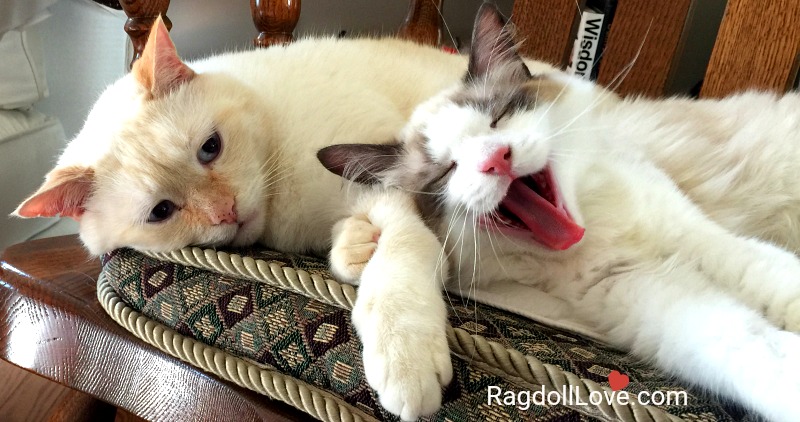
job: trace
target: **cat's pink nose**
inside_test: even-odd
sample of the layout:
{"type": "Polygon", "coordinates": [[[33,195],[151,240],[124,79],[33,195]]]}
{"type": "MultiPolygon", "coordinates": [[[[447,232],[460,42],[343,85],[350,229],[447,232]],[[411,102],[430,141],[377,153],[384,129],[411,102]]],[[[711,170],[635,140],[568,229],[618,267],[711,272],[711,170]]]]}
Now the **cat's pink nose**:
{"type": "Polygon", "coordinates": [[[209,212],[209,219],[213,225],[228,224],[235,224],[238,220],[238,215],[236,209],[234,197],[226,197],[218,200],[214,203],[212,208],[209,212]]]}
{"type": "Polygon", "coordinates": [[[485,173],[494,174],[502,176],[512,176],[511,150],[509,146],[502,146],[497,148],[489,154],[489,157],[479,165],[479,171],[485,173]]]}

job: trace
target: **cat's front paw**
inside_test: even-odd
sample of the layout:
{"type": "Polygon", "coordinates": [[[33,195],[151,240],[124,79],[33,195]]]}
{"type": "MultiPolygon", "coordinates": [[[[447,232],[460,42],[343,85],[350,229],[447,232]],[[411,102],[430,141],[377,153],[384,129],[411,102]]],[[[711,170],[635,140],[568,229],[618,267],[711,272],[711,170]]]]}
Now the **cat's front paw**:
{"type": "Polygon", "coordinates": [[[343,281],[357,284],[366,265],[374,254],[377,247],[381,231],[371,223],[367,216],[363,214],[358,214],[339,221],[333,228],[333,244],[330,257],[331,269],[335,275],[343,281]]]}
{"type": "Polygon", "coordinates": [[[448,385],[452,378],[452,366],[448,347],[442,347],[430,338],[423,339],[418,336],[408,336],[403,339],[405,345],[395,350],[364,350],[364,364],[367,381],[377,392],[380,403],[387,411],[400,416],[401,420],[412,421],[435,412],[441,407],[442,397],[442,387],[448,385]],[[416,343],[416,347],[410,346],[416,343]]]}
{"type": "Polygon", "coordinates": [[[366,378],[370,386],[376,390],[381,405],[388,411],[408,421],[431,414],[440,408],[442,399],[442,387],[448,385],[452,378],[452,364],[446,336],[446,326],[438,311],[428,320],[422,316],[430,313],[430,309],[416,309],[405,299],[384,298],[382,305],[374,302],[354,307],[353,320],[364,344],[363,357],[366,378]]]}

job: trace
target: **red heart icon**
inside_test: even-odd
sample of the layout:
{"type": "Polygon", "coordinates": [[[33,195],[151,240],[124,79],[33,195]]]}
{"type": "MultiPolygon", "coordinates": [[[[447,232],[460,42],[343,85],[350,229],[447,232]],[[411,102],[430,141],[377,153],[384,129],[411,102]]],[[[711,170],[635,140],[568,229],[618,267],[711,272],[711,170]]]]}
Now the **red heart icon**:
{"type": "Polygon", "coordinates": [[[618,391],[624,389],[631,382],[628,376],[619,372],[619,371],[614,370],[609,373],[608,378],[610,387],[614,391],[618,391]]]}

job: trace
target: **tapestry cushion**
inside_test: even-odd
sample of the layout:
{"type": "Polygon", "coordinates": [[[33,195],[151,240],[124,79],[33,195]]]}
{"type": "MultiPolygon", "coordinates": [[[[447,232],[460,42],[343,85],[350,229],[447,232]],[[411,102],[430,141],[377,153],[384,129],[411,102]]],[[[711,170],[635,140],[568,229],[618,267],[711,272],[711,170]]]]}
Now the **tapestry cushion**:
{"type": "MultiPolygon", "coordinates": [[[[362,347],[349,318],[356,293],[355,287],[335,282],[324,259],[254,248],[223,251],[188,248],[168,254],[144,254],[124,248],[103,257],[103,272],[98,282],[98,297],[110,316],[137,336],[167,352],[216,375],[293,405],[320,420],[367,420],[390,421],[398,419],[380,407],[376,394],[365,381],[361,357],[362,347]]],[[[695,392],[624,352],[567,331],[555,329],[502,310],[448,295],[450,329],[448,335],[454,369],[454,381],[445,388],[442,408],[428,419],[434,421],[668,421],[726,421],[751,419],[739,409],[695,392]]]]}

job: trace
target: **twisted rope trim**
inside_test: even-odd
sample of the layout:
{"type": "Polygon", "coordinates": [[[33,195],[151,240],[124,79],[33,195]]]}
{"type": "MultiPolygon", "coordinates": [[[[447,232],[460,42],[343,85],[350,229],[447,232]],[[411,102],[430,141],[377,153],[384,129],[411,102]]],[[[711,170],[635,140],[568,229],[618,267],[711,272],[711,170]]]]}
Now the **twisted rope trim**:
{"type": "MultiPolygon", "coordinates": [[[[270,262],[214,250],[191,247],[165,253],[143,252],[148,256],[182,265],[209,270],[225,275],[252,280],[299,293],[316,300],[351,311],[357,295],[356,289],[351,285],[313,275],[301,269],[282,266],[276,262],[270,262]]],[[[547,391],[575,391],[583,403],[590,403],[589,397],[592,392],[611,394],[612,390],[591,380],[580,378],[576,375],[550,364],[545,364],[535,357],[525,354],[459,328],[448,327],[447,334],[450,350],[469,362],[479,362],[510,377],[516,377],[531,385],[544,386],[547,391]]],[[[574,410],[611,421],[638,422],[678,422],[682,419],[654,406],[641,404],[633,398],[627,406],[615,402],[610,405],[604,401],[598,405],[568,406],[574,410]]]]}
{"type": "MultiPolygon", "coordinates": [[[[589,397],[592,392],[598,392],[604,396],[613,392],[610,388],[599,384],[591,380],[581,378],[552,364],[545,364],[533,356],[526,355],[514,349],[509,349],[496,342],[490,341],[481,336],[472,334],[463,329],[448,327],[447,333],[449,346],[454,353],[469,361],[476,361],[484,364],[495,370],[499,370],[508,377],[515,377],[535,386],[544,386],[546,391],[568,391],[577,392],[577,396],[583,403],[590,403],[589,397]]],[[[599,405],[567,406],[584,414],[593,406],[596,413],[589,415],[612,421],[639,422],[678,422],[684,420],[656,407],[632,401],[627,405],[622,405],[615,401],[610,405],[603,400],[599,405]]]]}
{"type": "Polygon", "coordinates": [[[129,306],[119,297],[104,273],[100,273],[97,283],[97,297],[107,314],[119,324],[137,337],[166,353],[240,386],[289,404],[319,420],[327,422],[354,422],[375,421],[376,419],[359,410],[332,394],[276,371],[265,369],[252,362],[234,356],[222,350],[181,334],[141,314],[129,306]]]}
{"type": "Polygon", "coordinates": [[[189,247],[165,253],[141,252],[147,256],[153,258],[233,276],[263,283],[286,290],[292,291],[325,303],[351,311],[356,298],[356,290],[352,285],[344,284],[298,269],[283,266],[279,263],[265,261],[219,251],[194,247],[189,247]]]}

